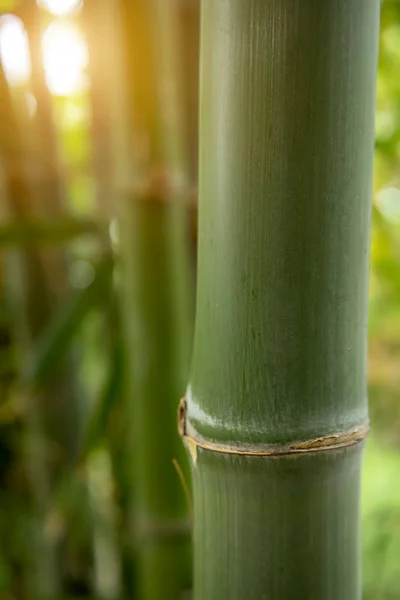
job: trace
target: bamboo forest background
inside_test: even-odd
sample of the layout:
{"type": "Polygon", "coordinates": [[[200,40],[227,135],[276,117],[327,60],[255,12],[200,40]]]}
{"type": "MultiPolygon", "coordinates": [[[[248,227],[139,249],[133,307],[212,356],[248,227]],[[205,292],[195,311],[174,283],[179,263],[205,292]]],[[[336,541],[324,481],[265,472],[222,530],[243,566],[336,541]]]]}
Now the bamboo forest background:
{"type": "MultiPolygon", "coordinates": [[[[33,597],[59,599],[47,591],[58,567],[46,553],[61,540],[63,548],[61,598],[138,599],[137,585],[141,567],[137,568],[135,518],[131,515],[130,484],[133,472],[141,474],[140,453],[132,449],[132,422],[126,359],[123,340],[127,323],[119,296],[126,274],[120,272],[120,254],[146,247],[147,234],[160,242],[160,230],[152,230],[144,214],[138,217],[143,236],[137,233],[138,245],[121,249],[118,200],[115,191],[115,178],[122,182],[131,168],[123,149],[123,103],[124,61],[115,65],[106,48],[121,37],[113,20],[119,6],[136,2],[43,0],[37,6],[30,0],[0,0],[0,52],[2,77],[0,72],[0,545],[0,599],[23,600],[33,597]],[[31,169],[26,182],[15,170],[15,156],[23,153],[31,169]],[[48,434],[44,445],[34,415],[40,411],[48,434]],[[40,202],[30,205],[24,191],[27,187],[40,202]],[[49,394],[59,402],[56,415],[48,401],[49,394]],[[43,39],[44,69],[37,53],[43,39]],[[123,73],[118,84],[115,71],[123,73]],[[51,94],[44,87],[45,77],[51,94]]],[[[363,571],[365,600],[389,600],[400,598],[400,256],[400,0],[383,0],[378,85],[369,324],[369,388],[372,429],[367,445],[363,479],[363,571]]],[[[179,41],[179,121],[188,186],[186,194],[189,272],[195,274],[196,219],[198,0],[179,0],[177,25],[172,39],[179,41]]],[[[177,467],[169,476],[186,513],[184,460],[177,450],[177,467]]],[[[131,52],[140,34],[132,29],[127,37],[131,52]]],[[[176,406],[184,389],[185,375],[176,385],[176,406]]],[[[191,563],[189,544],[183,548],[183,563],[191,563]]],[[[171,577],[167,566],[151,575],[171,577]]],[[[140,272],[152,271],[153,254],[140,272]]],[[[172,163],[183,154],[171,149],[172,163]]],[[[147,448],[142,461],[155,459],[147,448]]],[[[153,294],[164,293],[155,286],[153,294]]]]}

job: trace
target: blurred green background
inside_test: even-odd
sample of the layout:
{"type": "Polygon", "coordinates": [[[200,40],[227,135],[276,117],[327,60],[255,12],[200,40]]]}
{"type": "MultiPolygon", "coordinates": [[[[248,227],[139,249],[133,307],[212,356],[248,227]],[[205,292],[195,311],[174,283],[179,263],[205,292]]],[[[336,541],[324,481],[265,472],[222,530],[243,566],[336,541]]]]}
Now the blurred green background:
{"type": "Polygon", "coordinates": [[[369,329],[369,389],[371,424],[372,431],[367,444],[363,480],[363,568],[365,599],[388,599],[400,598],[400,488],[399,484],[400,460],[400,299],[400,80],[398,76],[400,65],[400,1],[389,0],[382,3],[381,33],[377,99],[374,197],[371,260],[369,329]]]}
{"type": "MultiPolygon", "coordinates": [[[[51,236],[65,236],[72,258],[69,267],[69,281],[76,294],[57,327],[50,328],[49,336],[59,335],[60,356],[53,355],[47,368],[53,369],[64,356],[64,349],[73,339],[78,353],[80,347],[79,376],[84,391],[81,396],[85,427],[83,450],[73,473],[67,471],[55,494],[54,506],[47,523],[49,535],[56,535],[68,524],[77,540],[84,539],[89,522],[95,529],[95,571],[91,574],[101,597],[119,597],[124,573],[124,505],[125,454],[121,444],[124,426],[123,404],[118,386],[112,385],[118,375],[118,356],[111,361],[117,370],[110,370],[109,345],[104,342],[110,320],[113,331],[118,330],[118,315],[113,303],[109,277],[101,280],[98,264],[110,239],[111,246],[119,244],[114,214],[100,211],[96,199],[96,182],[92,170],[91,108],[87,70],[88,56],[78,3],[71,0],[42,0],[47,27],[44,37],[44,55],[47,80],[52,94],[55,120],[61,146],[61,160],[67,181],[71,222],[60,225],[60,231],[29,231],[0,225],[0,260],[4,263],[4,253],[23,236],[37,235],[49,243],[51,236]],[[89,474],[89,512],[82,511],[82,470],[89,474]],[[81,229],[90,232],[75,239],[73,233],[81,229]]],[[[362,496],[364,577],[364,600],[392,600],[400,598],[400,77],[400,0],[383,0],[378,82],[369,322],[369,382],[371,430],[366,449],[362,496]]],[[[24,461],[24,408],[15,354],[9,331],[10,315],[1,274],[0,354],[0,599],[18,599],[18,579],[28,559],[27,541],[34,530],[32,511],[26,497],[21,466],[24,461]]],[[[0,54],[9,79],[25,100],[28,111],[35,111],[34,100],[24,88],[28,70],[26,40],[19,20],[6,14],[0,20],[0,54]]],[[[14,2],[0,0],[0,10],[5,14],[14,2]]],[[[46,338],[40,342],[46,349],[46,338]]],[[[82,593],[78,588],[71,595],[82,593]]]]}

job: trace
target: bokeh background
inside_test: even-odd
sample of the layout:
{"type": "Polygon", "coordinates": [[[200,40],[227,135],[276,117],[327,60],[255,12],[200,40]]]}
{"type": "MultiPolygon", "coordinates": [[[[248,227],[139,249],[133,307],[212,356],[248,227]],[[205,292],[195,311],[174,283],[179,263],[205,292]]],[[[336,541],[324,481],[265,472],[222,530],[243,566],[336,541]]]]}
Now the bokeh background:
{"type": "MultiPolygon", "coordinates": [[[[103,259],[105,239],[118,246],[118,231],[112,207],[98,205],[107,188],[107,151],[93,145],[93,127],[101,134],[102,122],[98,120],[92,104],[87,33],[79,0],[40,0],[43,18],[42,46],[46,79],[52,98],[52,107],[60,151],[60,162],[67,192],[69,219],[64,219],[56,229],[19,227],[14,220],[12,228],[3,217],[0,226],[0,261],[3,269],[6,255],[28,236],[36,236],[36,243],[51,244],[57,236],[68,246],[72,258],[68,268],[69,285],[75,292],[61,315],[56,333],[57,343],[43,335],[36,350],[43,360],[33,361],[35,369],[52,370],[65,359],[66,349],[72,340],[79,353],[80,410],[85,414],[84,442],[80,457],[72,471],[67,469],[54,495],[54,503],[45,525],[48,536],[58,536],[67,526],[84,557],[93,551],[87,548],[88,529],[94,531],[94,557],[89,578],[101,598],[119,598],[129,584],[124,563],[127,543],[124,522],[124,479],[129,468],[129,459],[122,446],[124,419],[118,355],[118,312],[103,259]],[[83,501],[83,471],[89,482],[89,502],[83,501]],[[51,357],[45,353],[50,344],[51,357]]],[[[362,496],[364,577],[364,600],[398,600],[400,594],[400,0],[383,0],[378,81],[369,321],[369,382],[371,430],[366,449],[362,496]]],[[[35,535],[35,524],[21,466],[26,462],[25,406],[10,327],[12,319],[2,271],[0,275],[0,598],[6,600],[23,598],[24,573],[30,568],[30,537],[35,535]]],[[[0,56],[10,86],[17,91],[27,120],[27,128],[37,109],[36,100],[29,87],[30,62],[27,38],[21,19],[7,12],[15,6],[13,1],[0,0],[0,56]]],[[[84,597],[87,574],[79,572],[84,559],[76,566],[76,576],[69,597],[84,597]]],[[[193,115],[196,110],[196,64],[188,65],[189,102],[193,115]]],[[[195,120],[188,118],[194,189],[195,187],[196,137],[195,120]]],[[[192,42],[197,40],[197,23],[189,18],[183,24],[192,42]]],[[[195,219],[193,215],[193,242],[195,246],[195,219]]],[[[189,54],[186,60],[195,60],[195,53],[189,54]]],[[[54,326],[47,335],[54,338],[54,326]]]]}

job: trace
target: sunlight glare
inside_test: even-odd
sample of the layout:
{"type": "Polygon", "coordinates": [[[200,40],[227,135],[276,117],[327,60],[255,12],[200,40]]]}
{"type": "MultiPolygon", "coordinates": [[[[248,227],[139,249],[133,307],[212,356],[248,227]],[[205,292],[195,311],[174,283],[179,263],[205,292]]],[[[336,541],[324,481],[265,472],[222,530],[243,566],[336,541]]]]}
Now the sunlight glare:
{"type": "Polygon", "coordinates": [[[53,14],[59,16],[65,16],[74,12],[80,9],[82,2],[81,0],[41,0],[37,3],[41,6],[53,14]]]}
{"type": "Polygon", "coordinates": [[[6,76],[11,85],[18,85],[26,82],[30,74],[30,62],[27,36],[21,19],[13,15],[6,15],[0,19],[0,55],[6,76]]]}
{"type": "Polygon", "coordinates": [[[44,65],[47,83],[51,92],[55,95],[63,96],[71,94],[84,88],[86,83],[86,79],[84,71],[88,63],[88,52],[83,38],[75,27],[69,24],[55,21],[46,28],[43,35],[42,45],[44,58],[44,65]]]}
{"type": "Polygon", "coordinates": [[[379,191],[376,198],[378,208],[385,218],[393,223],[400,224],[400,189],[393,186],[389,186],[379,191]]]}

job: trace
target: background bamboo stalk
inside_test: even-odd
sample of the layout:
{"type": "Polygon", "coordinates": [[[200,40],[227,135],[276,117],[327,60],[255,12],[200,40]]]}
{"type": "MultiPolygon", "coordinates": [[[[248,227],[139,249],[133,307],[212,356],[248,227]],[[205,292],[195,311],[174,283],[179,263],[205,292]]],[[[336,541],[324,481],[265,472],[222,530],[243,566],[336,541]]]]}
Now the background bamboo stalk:
{"type": "Polygon", "coordinates": [[[117,208],[115,202],[114,175],[113,135],[112,130],[113,125],[110,104],[113,93],[112,89],[114,82],[113,69],[119,69],[113,61],[115,57],[113,24],[117,18],[115,14],[116,7],[114,2],[105,2],[101,0],[96,3],[89,0],[84,2],[82,20],[85,30],[89,53],[91,124],[92,157],[94,178],[96,189],[96,199],[97,209],[104,214],[115,216],[117,208]]]}
{"type": "MultiPolygon", "coordinates": [[[[118,216],[121,202],[131,187],[132,175],[132,158],[128,104],[126,61],[124,55],[122,16],[122,6],[120,0],[85,0],[82,18],[88,41],[91,87],[93,162],[93,169],[96,176],[97,208],[112,218],[118,216]]],[[[115,373],[111,373],[110,388],[101,400],[98,410],[107,413],[106,421],[112,409],[120,425],[116,430],[110,432],[109,446],[117,492],[119,552],[121,584],[126,597],[134,596],[136,587],[131,521],[132,505],[132,475],[131,432],[126,417],[128,396],[127,389],[127,368],[131,361],[126,357],[124,339],[121,329],[121,311],[120,290],[118,285],[105,319],[105,333],[110,342],[110,359],[115,368],[115,373]]],[[[95,414],[94,429],[98,430],[98,418],[95,414]]],[[[115,250],[119,252],[119,241],[115,250]]]]}
{"type": "Polygon", "coordinates": [[[185,126],[185,130],[188,134],[188,164],[191,184],[197,186],[198,174],[198,124],[199,102],[199,60],[200,28],[200,0],[180,0],[179,21],[181,36],[182,40],[180,56],[180,61],[183,67],[183,101],[182,106],[185,126]]]}
{"type": "Polygon", "coordinates": [[[54,214],[59,216],[67,211],[67,201],[59,154],[57,134],[54,124],[52,100],[46,81],[45,71],[43,62],[42,41],[43,26],[39,8],[35,0],[21,0],[20,7],[20,14],[23,21],[27,35],[31,67],[30,85],[35,102],[35,110],[33,118],[33,128],[35,143],[35,161],[37,165],[39,179],[36,183],[36,189],[40,190],[41,202],[41,210],[47,218],[54,214]]]}
{"type": "MultiPolygon", "coordinates": [[[[33,92],[36,102],[36,113],[34,117],[32,130],[34,163],[37,171],[37,179],[32,186],[34,206],[33,212],[47,218],[53,215],[60,218],[66,211],[66,195],[60,165],[56,131],[54,125],[51,98],[46,84],[41,47],[41,23],[39,10],[35,0],[24,0],[21,8],[27,33],[30,51],[32,70],[31,79],[33,92]]],[[[65,422],[60,419],[59,426],[58,439],[64,439],[70,457],[77,457],[82,440],[83,408],[77,385],[76,374],[72,375],[74,368],[72,355],[70,355],[66,366],[65,381],[61,384],[66,404],[63,410],[60,403],[55,410],[60,414],[64,411],[64,418],[71,419],[70,427],[65,427],[65,422]]],[[[53,312],[62,305],[69,292],[67,256],[64,249],[53,249],[49,251],[40,249],[40,254],[49,292],[53,299],[53,312]]],[[[56,431],[52,423],[50,430],[56,431]]],[[[48,321],[47,314],[44,321],[48,321]]]]}
{"type": "Polygon", "coordinates": [[[177,48],[179,32],[177,2],[136,1],[124,3],[129,75],[128,88],[131,95],[132,111],[130,115],[134,157],[132,175],[133,193],[123,199],[120,221],[125,294],[124,315],[127,337],[128,367],[131,378],[129,419],[132,435],[134,503],[133,520],[135,530],[139,597],[145,599],[178,598],[191,586],[190,565],[190,537],[184,493],[172,462],[174,458],[184,467],[185,461],[176,431],[176,400],[181,394],[186,376],[190,338],[190,301],[187,244],[187,170],[180,105],[182,92],[177,48]]]}
{"type": "Polygon", "coordinates": [[[360,596],[359,477],[363,444],[325,449],[314,438],[325,438],[363,427],[367,421],[366,378],[366,341],[369,237],[372,187],[373,129],[380,1],[374,0],[283,1],[206,0],[202,1],[200,152],[199,274],[194,355],[182,426],[193,458],[195,535],[195,600],[258,600],[262,597],[283,600],[291,598],[357,600],[360,596]],[[289,447],[305,440],[308,452],[294,455],[289,447]],[[284,453],[278,457],[265,456],[270,451],[284,453]]]}

